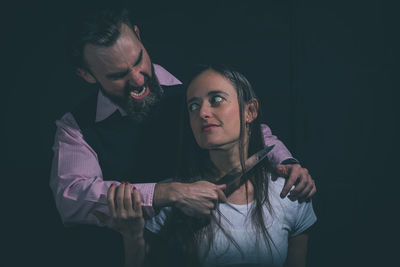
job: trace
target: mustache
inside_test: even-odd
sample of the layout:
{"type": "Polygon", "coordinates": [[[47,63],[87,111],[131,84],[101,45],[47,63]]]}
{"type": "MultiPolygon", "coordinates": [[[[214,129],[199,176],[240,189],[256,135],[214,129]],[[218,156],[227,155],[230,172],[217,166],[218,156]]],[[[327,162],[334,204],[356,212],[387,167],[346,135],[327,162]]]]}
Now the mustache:
{"type": "Polygon", "coordinates": [[[151,89],[151,85],[154,85],[154,77],[156,80],[154,73],[150,77],[147,73],[143,73],[144,79],[144,81],[142,85],[140,86],[134,86],[127,84],[124,90],[124,94],[127,96],[129,96],[130,93],[135,90],[139,91],[145,86],[149,86],[150,91],[151,89]]]}

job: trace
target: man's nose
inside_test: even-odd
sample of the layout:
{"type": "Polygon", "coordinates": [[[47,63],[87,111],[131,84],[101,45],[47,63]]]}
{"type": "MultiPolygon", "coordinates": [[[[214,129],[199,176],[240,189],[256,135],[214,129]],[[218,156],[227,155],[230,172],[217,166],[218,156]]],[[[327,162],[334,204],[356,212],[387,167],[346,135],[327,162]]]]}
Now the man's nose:
{"type": "Polygon", "coordinates": [[[142,72],[134,69],[133,68],[129,74],[129,84],[134,87],[138,87],[143,86],[145,82],[145,78],[142,72]]]}

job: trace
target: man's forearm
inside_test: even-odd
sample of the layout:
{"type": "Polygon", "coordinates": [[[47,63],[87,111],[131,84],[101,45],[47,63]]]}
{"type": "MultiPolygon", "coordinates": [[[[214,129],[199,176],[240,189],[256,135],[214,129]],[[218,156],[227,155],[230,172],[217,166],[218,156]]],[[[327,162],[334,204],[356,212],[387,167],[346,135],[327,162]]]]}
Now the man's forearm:
{"type": "Polygon", "coordinates": [[[153,207],[156,208],[160,208],[166,206],[172,206],[178,199],[177,193],[178,191],[183,185],[182,183],[174,182],[171,182],[167,183],[160,183],[156,184],[154,190],[153,203],[153,207]]]}
{"type": "Polygon", "coordinates": [[[274,147],[268,155],[268,157],[271,163],[275,166],[279,164],[288,159],[293,159],[292,155],[290,152],[283,143],[276,136],[272,135],[271,129],[266,125],[265,124],[261,124],[262,135],[264,140],[265,145],[269,146],[274,145],[274,147]]]}
{"type": "Polygon", "coordinates": [[[160,183],[155,186],[155,189],[153,201],[153,207],[158,208],[166,206],[175,206],[188,216],[197,217],[209,216],[218,201],[225,201],[226,199],[223,191],[226,187],[226,185],[217,185],[207,181],[199,181],[192,183],[181,183],[177,182],[165,183],[160,183]]]}
{"type": "MultiPolygon", "coordinates": [[[[96,217],[90,213],[94,210],[98,210],[108,215],[109,211],[107,205],[107,191],[111,184],[119,185],[119,181],[104,181],[99,178],[93,178],[79,179],[78,178],[69,180],[66,187],[61,183],[57,184],[57,186],[52,187],[55,197],[56,205],[62,220],[66,224],[76,223],[93,224],[100,225],[100,224],[96,217]]],[[[154,187],[154,184],[130,184],[137,188],[141,195],[143,211],[149,216],[153,216],[154,212],[152,206],[152,199],[154,187]]]]}

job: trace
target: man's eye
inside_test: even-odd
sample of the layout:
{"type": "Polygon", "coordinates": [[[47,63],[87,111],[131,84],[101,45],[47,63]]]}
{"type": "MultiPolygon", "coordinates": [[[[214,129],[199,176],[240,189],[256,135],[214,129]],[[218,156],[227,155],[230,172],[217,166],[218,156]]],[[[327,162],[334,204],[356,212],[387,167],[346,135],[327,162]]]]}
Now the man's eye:
{"type": "Polygon", "coordinates": [[[124,73],[120,73],[122,74],[116,74],[109,77],[111,80],[118,80],[124,78],[126,74],[124,73]]]}
{"type": "Polygon", "coordinates": [[[212,103],[210,104],[219,104],[222,100],[223,102],[223,98],[222,97],[217,95],[218,96],[214,96],[212,97],[210,102],[212,103]]]}
{"type": "Polygon", "coordinates": [[[194,111],[198,109],[199,109],[200,105],[199,107],[199,104],[195,103],[192,103],[188,105],[188,108],[190,112],[194,111]]]}

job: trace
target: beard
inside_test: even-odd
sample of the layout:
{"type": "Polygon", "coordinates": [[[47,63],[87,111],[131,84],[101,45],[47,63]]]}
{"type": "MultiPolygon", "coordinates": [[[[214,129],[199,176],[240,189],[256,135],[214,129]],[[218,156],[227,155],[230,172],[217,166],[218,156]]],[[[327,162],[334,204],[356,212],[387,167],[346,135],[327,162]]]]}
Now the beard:
{"type": "Polygon", "coordinates": [[[154,72],[154,68],[152,65],[152,75],[143,74],[145,78],[144,86],[147,86],[149,91],[148,95],[141,100],[135,99],[130,96],[131,92],[138,89],[137,87],[134,87],[128,84],[127,85],[124,90],[124,97],[119,97],[108,93],[101,87],[102,92],[114,103],[124,109],[131,120],[135,122],[143,122],[152,112],[161,100],[162,95],[163,91],[156,76],[154,72]]]}

